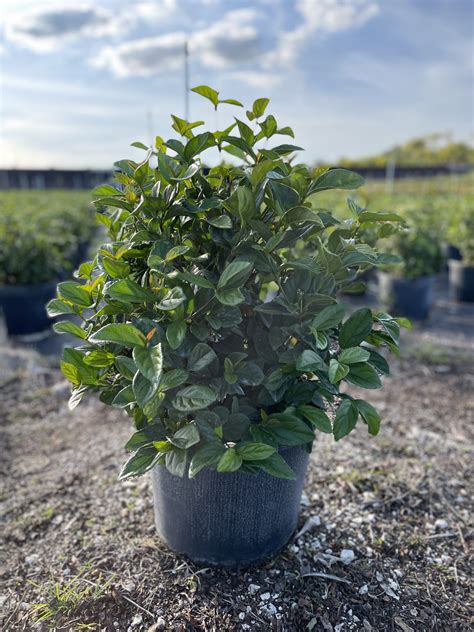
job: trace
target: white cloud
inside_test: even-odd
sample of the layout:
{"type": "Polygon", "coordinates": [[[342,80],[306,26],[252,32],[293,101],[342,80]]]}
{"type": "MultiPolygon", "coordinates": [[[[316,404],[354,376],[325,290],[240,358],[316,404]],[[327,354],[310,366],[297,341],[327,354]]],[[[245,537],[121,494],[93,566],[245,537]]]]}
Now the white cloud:
{"type": "Polygon", "coordinates": [[[334,33],[361,26],[376,15],[379,10],[377,2],[370,0],[297,0],[296,7],[304,21],[293,30],[280,33],[276,49],[267,54],[264,64],[268,66],[279,62],[285,66],[290,66],[297,58],[302,47],[311,36],[317,33],[334,33]]]}
{"type": "Polygon", "coordinates": [[[283,78],[281,73],[276,73],[261,71],[233,71],[227,77],[255,88],[264,89],[270,89],[280,84],[283,78]]]}
{"type": "Polygon", "coordinates": [[[45,5],[14,14],[6,23],[5,30],[5,35],[7,39],[27,48],[40,52],[51,51],[72,40],[81,37],[99,37],[116,34],[122,30],[123,23],[109,11],[90,4],[79,4],[72,6],[68,4],[59,4],[57,5],[45,5]]]}
{"type": "Polygon", "coordinates": [[[177,7],[177,0],[154,0],[152,1],[137,2],[139,3],[132,5],[132,14],[130,17],[148,22],[153,21],[161,21],[165,20],[174,13],[177,7]]]}
{"type": "Polygon", "coordinates": [[[260,40],[258,31],[253,22],[258,18],[258,13],[252,9],[243,9],[229,12],[220,20],[211,25],[187,34],[181,31],[158,36],[133,40],[103,48],[91,62],[94,66],[107,67],[117,76],[149,76],[175,70],[183,64],[184,45],[187,41],[192,59],[198,59],[205,67],[223,68],[251,60],[257,56],[260,49],[260,40]]]}
{"type": "Polygon", "coordinates": [[[120,77],[131,76],[149,76],[175,70],[183,64],[183,54],[186,35],[181,31],[160,36],[130,41],[114,46],[107,46],[99,52],[98,56],[91,60],[92,65],[99,67],[106,67],[112,70],[115,75],[120,77]]]}
{"type": "Polygon", "coordinates": [[[260,39],[258,30],[254,23],[259,17],[258,12],[253,9],[240,9],[229,12],[221,19],[210,26],[192,34],[190,38],[190,51],[198,56],[204,65],[211,67],[222,68],[233,64],[248,61],[255,58],[260,50],[260,39]]]}

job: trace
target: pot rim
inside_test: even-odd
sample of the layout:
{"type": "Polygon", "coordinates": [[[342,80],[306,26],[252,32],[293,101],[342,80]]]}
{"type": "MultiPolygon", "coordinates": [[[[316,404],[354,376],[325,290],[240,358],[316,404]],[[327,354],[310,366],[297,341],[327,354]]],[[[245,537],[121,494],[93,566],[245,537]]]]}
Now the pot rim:
{"type": "Polygon", "coordinates": [[[55,288],[59,281],[58,278],[38,284],[26,285],[22,284],[0,285],[0,298],[4,297],[6,298],[19,296],[23,294],[29,294],[33,296],[41,294],[44,291],[48,291],[55,288]]]}
{"type": "Polygon", "coordinates": [[[464,261],[463,260],[449,259],[448,262],[449,267],[458,268],[462,268],[466,270],[470,270],[474,271],[474,264],[472,265],[466,265],[464,261]]]}

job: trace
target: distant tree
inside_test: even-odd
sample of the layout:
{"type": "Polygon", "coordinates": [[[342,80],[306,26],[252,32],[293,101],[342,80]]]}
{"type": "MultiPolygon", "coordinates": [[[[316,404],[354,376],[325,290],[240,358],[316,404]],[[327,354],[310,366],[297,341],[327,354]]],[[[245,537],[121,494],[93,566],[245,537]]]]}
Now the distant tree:
{"type": "Polygon", "coordinates": [[[389,161],[394,160],[401,166],[434,166],[444,164],[474,164],[474,147],[468,143],[460,142],[454,142],[449,134],[442,134],[438,133],[412,139],[403,144],[397,145],[385,152],[374,156],[358,159],[342,158],[339,162],[340,166],[347,167],[359,166],[370,167],[385,167],[389,161]]]}

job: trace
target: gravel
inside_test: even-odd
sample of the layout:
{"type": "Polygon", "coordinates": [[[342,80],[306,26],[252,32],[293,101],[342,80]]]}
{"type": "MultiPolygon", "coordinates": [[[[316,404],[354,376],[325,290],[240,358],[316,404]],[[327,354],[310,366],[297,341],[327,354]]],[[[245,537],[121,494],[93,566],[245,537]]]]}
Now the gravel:
{"type": "Polygon", "coordinates": [[[474,367],[464,348],[457,354],[444,333],[442,356],[418,351],[427,334],[416,331],[407,336],[403,354],[381,391],[371,391],[369,400],[381,410],[384,421],[380,436],[369,438],[363,425],[338,445],[328,436],[319,437],[312,455],[297,534],[280,554],[257,567],[232,570],[201,567],[168,551],[154,533],[150,482],[147,477],[119,484],[117,474],[130,428],[127,418],[93,400],[70,413],[67,409],[67,393],[55,363],[27,349],[5,345],[0,351],[1,377],[0,386],[1,510],[4,522],[0,569],[0,627],[5,630],[70,630],[153,631],[157,630],[240,631],[378,631],[471,630],[469,544],[472,537],[472,472],[474,367]],[[41,613],[49,618],[37,624],[41,613]]]}

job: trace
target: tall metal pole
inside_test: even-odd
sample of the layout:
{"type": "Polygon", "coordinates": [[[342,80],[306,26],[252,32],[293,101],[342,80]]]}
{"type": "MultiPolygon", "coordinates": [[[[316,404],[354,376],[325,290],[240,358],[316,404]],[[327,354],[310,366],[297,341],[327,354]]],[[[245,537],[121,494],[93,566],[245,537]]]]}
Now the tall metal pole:
{"type": "Polygon", "coordinates": [[[188,44],[189,43],[185,42],[184,47],[184,80],[185,86],[184,84],[185,94],[185,120],[189,122],[189,53],[188,44]]]}

